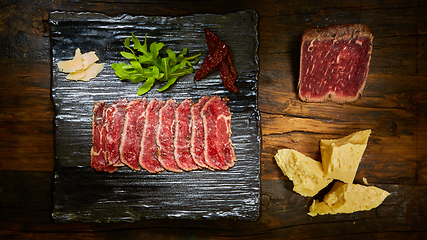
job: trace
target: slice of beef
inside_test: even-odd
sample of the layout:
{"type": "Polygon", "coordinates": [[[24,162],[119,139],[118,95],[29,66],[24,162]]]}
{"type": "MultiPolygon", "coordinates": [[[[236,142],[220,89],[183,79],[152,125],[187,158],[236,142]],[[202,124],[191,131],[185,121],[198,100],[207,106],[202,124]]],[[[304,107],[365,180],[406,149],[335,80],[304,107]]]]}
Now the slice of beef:
{"type": "Polygon", "coordinates": [[[204,152],[207,165],[214,169],[226,170],[233,166],[236,159],[230,136],[231,138],[231,115],[230,110],[226,104],[229,100],[225,98],[221,99],[218,95],[209,99],[203,107],[201,111],[201,115],[203,120],[205,148],[204,152]]]}
{"type": "Polygon", "coordinates": [[[143,134],[141,142],[141,151],[139,157],[139,162],[140,166],[146,170],[151,173],[157,173],[163,171],[164,169],[160,164],[157,155],[158,147],[156,142],[156,138],[158,133],[159,125],[159,111],[161,107],[165,104],[164,101],[153,99],[149,103],[146,109],[146,119],[144,127],[143,134]]]}
{"type": "Polygon", "coordinates": [[[125,109],[129,101],[125,99],[119,99],[114,101],[112,105],[106,110],[106,131],[107,129],[106,138],[106,157],[108,161],[109,165],[116,166],[116,167],[120,166],[124,166],[120,159],[119,146],[121,141],[121,137],[123,132],[124,123],[126,111],[125,109]]]}
{"type": "Polygon", "coordinates": [[[191,120],[191,107],[193,103],[190,99],[185,99],[179,106],[176,111],[175,116],[176,121],[175,138],[174,143],[175,149],[174,151],[175,159],[179,167],[184,170],[187,171],[198,169],[198,165],[194,161],[191,154],[191,135],[192,131],[191,120]]]}
{"type": "Polygon", "coordinates": [[[174,148],[175,122],[175,112],[179,105],[174,99],[168,99],[163,107],[159,111],[159,128],[156,140],[158,147],[158,159],[161,165],[167,170],[174,172],[182,172],[182,169],[178,166],[174,156],[174,148]]]}
{"type": "Polygon", "coordinates": [[[126,165],[130,168],[137,171],[141,170],[139,166],[139,155],[141,146],[141,142],[145,121],[145,112],[148,102],[146,98],[141,99],[136,99],[131,101],[126,108],[124,127],[123,133],[120,145],[120,160],[126,165]]]}
{"type": "Polygon", "coordinates": [[[341,24],[339,25],[333,25],[323,28],[306,29],[303,34],[302,39],[300,61],[300,71],[298,87],[299,89],[299,96],[303,101],[310,102],[318,102],[331,101],[341,103],[356,101],[361,95],[365,85],[368,73],[372,50],[373,35],[372,31],[368,26],[361,24],[341,24]]]}
{"type": "Polygon", "coordinates": [[[191,130],[191,139],[190,143],[191,153],[193,160],[199,167],[204,168],[210,168],[206,163],[204,155],[204,131],[203,120],[201,114],[201,109],[210,98],[206,96],[202,96],[197,103],[192,105],[191,110],[191,123],[192,121],[191,130]]]}
{"type": "Polygon", "coordinates": [[[111,173],[115,171],[117,168],[113,166],[108,165],[108,161],[106,159],[106,144],[105,146],[106,139],[106,135],[105,116],[107,107],[104,101],[95,103],[93,108],[92,125],[92,141],[93,145],[91,149],[91,167],[98,171],[106,171],[111,173]]]}

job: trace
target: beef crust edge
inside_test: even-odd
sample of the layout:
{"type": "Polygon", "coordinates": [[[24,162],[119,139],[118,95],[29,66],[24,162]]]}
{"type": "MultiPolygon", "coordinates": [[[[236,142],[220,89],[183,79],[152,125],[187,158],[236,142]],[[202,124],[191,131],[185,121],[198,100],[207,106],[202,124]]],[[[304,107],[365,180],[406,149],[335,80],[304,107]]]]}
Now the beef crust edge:
{"type": "MultiPolygon", "coordinates": [[[[371,47],[369,53],[369,59],[367,63],[368,69],[369,69],[373,46],[373,33],[372,29],[368,26],[364,24],[335,24],[320,28],[313,28],[307,29],[303,32],[302,37],[300,53],[301,58],[303,55],[303,45],[305,41],[311,41],[315,39],[326,40],[331,40],[329,39],[338,40],[346,39],[349,40],[356,38],[365,37],[369,39],[371,47]]],[[[327,94],[322,98],[316,99],[307,99],[307,97],[301,95],[300,86],[301,78],[301,71],[299,76],[298,87],[298,95],[301,100],[305,102],[327,102],[329,101],[343,104],[348,103],[354,102],[360,98],[363,92],[368,74],[366,74],[364,81],[357,94],[355,97],[347,97],[337,96],[333,93],[327,94]]],[[[300,59],[300,72],[302,66],[302,62],[300,59]]]]}

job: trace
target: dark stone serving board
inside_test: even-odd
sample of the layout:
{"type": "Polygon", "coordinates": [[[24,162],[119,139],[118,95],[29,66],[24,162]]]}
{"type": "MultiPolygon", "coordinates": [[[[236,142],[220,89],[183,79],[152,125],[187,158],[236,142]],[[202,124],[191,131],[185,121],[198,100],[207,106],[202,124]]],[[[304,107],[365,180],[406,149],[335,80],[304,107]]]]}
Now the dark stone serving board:
{"type": "Polygon", "coordinates": [[[224,218],[255,221],[260,215],[260,153],[261,146],[260,119],[257,101],[259,65],[258,60],[258,14],[252,10],[246,10],[225,15],[201,14],[177,17],[157,16],[135,16],[125,15],[113,17],[98,13],[80,12],[50,12],[50,27],[52,50],[52,77],[51,94],[55,109],[55,165],[52,216],[56,221],[88,221],[93,222],[132,221],[157,218],[212,219],[224,218]],[[92,145],[91,124],[92,109],[95,102],[103,100],[108,104],[119,98],[135,99],[145,97],[149,100],[154,98],[165,100],[173,98],[180,102],[187,98],[197,101],[203,95],[227,97],[232,114],[232,140],[238,160],[233,168],[226,171],[199,170],[181,173],[163,172],[159,174],[150,174],[146,171],[133,171],[126,167],[119,168],[115,173],[97,172],[90,167],[90,149],[92,145]],[[204,36],[204,28],[209,28],[222,40],[226,42],[233,53],[232,57],[238,76],[236,83],[239,93],[230,93],[224,88],[217,69],[208,74],[200,81],[193,81],[194,73],[182,77],[164,93],[157,92],[161,85],[155,85],[152,90],[143,96],[136,95],[139,84],[119,80],[111,67],[111,63],[127,61],[119,53],[126,50],[122,42],[133,32],[141,41],[146,33],[150,45],[153,41],[166,43],[166,47],[177,52],[187,47],[190,55],[201,53],[200,62],[194,66],[196,72],[199,69],[203,60],[209,53],[204,36]],[[104,70],[94,79],[88,82],[78,82],[66,80],[66,74],[59,72],[55,63],[73,58],[75,48],[80,48],[82,52],[95,51],[105,66],[104,70]]]}

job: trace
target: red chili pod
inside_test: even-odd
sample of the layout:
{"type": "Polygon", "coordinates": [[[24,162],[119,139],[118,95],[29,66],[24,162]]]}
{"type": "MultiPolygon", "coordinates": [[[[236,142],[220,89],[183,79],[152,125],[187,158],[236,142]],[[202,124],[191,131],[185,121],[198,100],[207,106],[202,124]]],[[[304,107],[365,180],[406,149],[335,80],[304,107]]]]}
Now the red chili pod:
{"type": "MultiPolygon", "coordinates": [[[[227,48],[227,55],[224,61],[220,63],[217,67],[220,73],[221,78],[223,81],[225,88],[231,92],[237,92],[237,88],[234,85],[237,75],[231,59],[232,52],[227,48]]],[[[222,41],[213,33],[210,30],[206,28],[205,31],[205,37],[209,51],[212,52],[218,45],[222,44],[222,41]]]]}
{"type": "Polygon", "coordinates": [[[222,43],[222,41],[213,33],[208,29],[206,27],[205,32],[205,37],[209,51],[212,52],[216,47],[222,43]]]}
{"type": "Polygon", "coordinates": [[[223,81],[224,86],[228,91],[233,92],[237,92],[237,88],[234,86],[235,78],[230,70],[227,65],[225,61],[222,61],[218,66],[219,71],[221,78],[223,81]]]}
{"type": "Polygon", "coordinates": [[[210,53],[204,60],[200,69],[196,72],[195,79],[195,80],[199,80],[213,69],[226,58],[227,54],[227,44],[225,43],[221,43],[221,45],[220,45],[211,52],[210,53]]]}

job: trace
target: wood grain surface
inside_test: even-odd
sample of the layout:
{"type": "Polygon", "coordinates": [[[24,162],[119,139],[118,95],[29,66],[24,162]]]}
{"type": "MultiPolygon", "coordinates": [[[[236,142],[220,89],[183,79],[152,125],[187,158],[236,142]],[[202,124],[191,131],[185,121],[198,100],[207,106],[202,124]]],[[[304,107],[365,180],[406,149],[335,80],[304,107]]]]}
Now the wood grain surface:
{"type": "MultiPolygon", "coordinates": [[[[134,0],[74,1],[61,0],[56,1],[5,0],[0,3],[0,171],[0,239],[252,239],[427,239],[427,33],[427,3],[421,0],[361,1],[317,1],[313,0],[293,1],[256,0],[236,1],[138,1],[134,0]],[[113,16],[121,14],[178,16],[199,13],[223,14],[244,9],[255,9],[259,15],[259,58],[260,62],[259,101],[262,131],[261,178],[261,217],[253,222],[224,220],[204,221],[154,219],[127,223],[55,223],[51,217],[52,205],[51,184],[55,165],[53,120],[54,110],[50,95],[51,79],[50,48],[48,19],[50,11],[91,11],[105,13],[113,16]],[[373,129],[355,180],[359,184],[364,176],[370,184],[389,191],[391,195],[375,210],[354,213],[311,217],[306,214],[313,198],[303,197],[292,191],[293,184],[281,173],[273,157],[279,148],[292,148],[320,161],[319,140],[327,138],[338,138],[358,130],[373,129]],[[369,74],[363,96],[352,104],[318,103],[303,103],[297,96],[300,37],[305,28],[320,27],[338,23],[365,23],[374,31],[374,46],[369,74]]],[[[323,191],[315,198],[321,198],[323,191]]]]}

